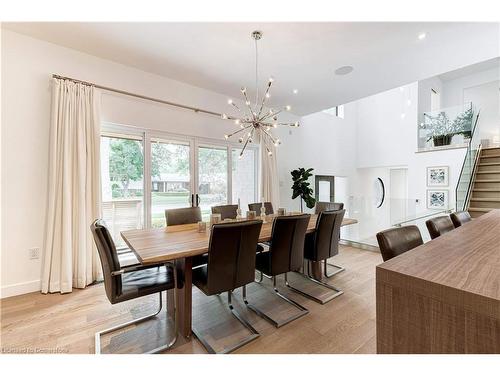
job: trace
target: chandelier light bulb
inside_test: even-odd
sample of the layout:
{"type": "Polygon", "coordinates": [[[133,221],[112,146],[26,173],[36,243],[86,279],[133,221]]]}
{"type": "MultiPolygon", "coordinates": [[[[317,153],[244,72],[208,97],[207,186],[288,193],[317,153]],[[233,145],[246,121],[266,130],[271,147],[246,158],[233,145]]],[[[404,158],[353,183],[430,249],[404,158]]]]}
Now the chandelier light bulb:
{"type": "Polygon", "coordinates": [[[227,114],[223,113],[221,114],[221,118],[225,120],[225,119],[229,119],[228,118],[227,114]]]}
{"type": "Polygon", "coordinates": [[[238,158],[238,159],[242,159],[243,155],[241,152],[238,158]]]}
{"type": "Polygon", "coordinates": [[[233,122],[237,125],[241,124],[240,123],[240,119],[237,119],[233,122]]]}
{"type": "Polygon", "coordinates": [[[273,123],[272,127],[273,125],[273,128],[277,128],[277,123],[273,123]]]}
{"type": "Polygon", "coordinates": [[[293,94],[298,94],[298,89],[293,89],[293,94]]]}
{"type": "Polygon", "coordinates": [[[272,151],[268,151],[268,156],[272,156],[273,152],[272,154],[272,151]]]}
{"type": "Polygon", "coordinates": [[[274,82],[274,78],[271,76],[269,79],[270,84],[271,83],[274,82]]]}
{"type": "Polygon", "coordinates": [[[245,103],[248,107],[250,105],[250,101],[247,100],[245,103]]]}
{"type": "Polygon", "coordinates": [[[240,124],[240,126],[243,130],[244,127],[244,124],[240,124]]]}
{"type": "Polygon", "coordinates": [[[296,127],[300,126],[299,125],[299,122],[295,122],[294,125],[296,127]]]}
{"type": "Polygon", "coordinates": [[[285,107],[286,111],[290,111],[291,110],[291,106],[289,105],[288,105],[285,107]]]}
{"type": "Polygon", "coordinates": [[[266,93],[265,96],[266,98],[270,98],[270,94],[268,93],[266,93]]]}
{"type": "Polygon", "coordinates": [[[233,103],[233,100],[232,99],[228,99],[227,103],[230,105],[234,104],[233,103]]]}
{"type": "Polygon", "coordinates": [[[244,93],[242,94],[246,93],[246,87],[243,87],[240,89],[241,93],[244,93]]]}
{"type": "Polygon", "coordinates": [[[271,110],[270,108],[269,113],[269,114],[273,114],[274,113],[272,108],[271,110]]]}
{"type": "Polygon", "coordinates": [[[226,140],[229,138],[229,135],[225,134],[224,137],[226,140]]]}

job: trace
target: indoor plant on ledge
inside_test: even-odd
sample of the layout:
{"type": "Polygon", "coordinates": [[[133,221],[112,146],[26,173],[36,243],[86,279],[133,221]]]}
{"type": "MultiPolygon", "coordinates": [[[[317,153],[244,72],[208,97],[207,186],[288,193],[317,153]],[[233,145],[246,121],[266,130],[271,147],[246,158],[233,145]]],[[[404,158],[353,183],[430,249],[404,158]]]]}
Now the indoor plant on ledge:
{"type": "Polygon", "coordinates": [[[300,197],[301,212],[303,212],[303,204],[302,202],[303,200],[308,208],[314,208],[316,200],[312,195],[313,191],[310,187],[310,183],[306,181],[312,176],[313,167],[306,170],[307,169],[301,168],[291,171],[292,178],[293,182],[292,189],[292,199],[300,197]]]}
{"type": "Polygon", "coordinates": [[[429,130],[427,141],[433,140],[434,147],[450,145],[453,135],[463,134],[465,138],[470,138],[471,134],[473,112],[471,107],[465,111],[457,115],[457,116],[452,122],[445,112],[440,112],[436,117],[425,113],[426,119],[426,126],[429,130]]]}

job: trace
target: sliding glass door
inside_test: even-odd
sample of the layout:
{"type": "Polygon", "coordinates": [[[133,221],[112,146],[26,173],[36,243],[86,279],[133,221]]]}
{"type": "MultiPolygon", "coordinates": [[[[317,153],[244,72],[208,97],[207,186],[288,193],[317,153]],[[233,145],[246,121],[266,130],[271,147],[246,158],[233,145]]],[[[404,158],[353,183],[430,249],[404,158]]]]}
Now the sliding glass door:
{"type": "Polygon", "coordinates": [[[188,207],[192,205],[191,199],[192,193],[190,153],[191,147],[189,142],[171,141],[154,138],[150,141],[151,157],[151,174],[151,227],[163,227],[166,225],[165,220],[165,210],[168,209],[188,207]]]}
{"type": "Polygon", "coordinates": [[[200,206],[204,220],[208,220],[212,206],[240,202],[243,213],[247,210],[248,204],[257,201],[257,181],[258,149],[254,146],[248,147],[240,159],[241,146],[231,143],[145,130],[138,128],[103,123],[101,142],[102,215],[111,231],[113,238],[119,246],[125,246],[119,232],[130,229],[151,228],[160,228],[166,225],[165,210],[193,206],[200,206]]]}
{"type": "Polygon", "coordinates": [[[101,159],[101,197],[102,217],[105,221],[117,247],[125,247],[125,244],[119,232],[126,230],[144,228],[144,158],[142,137],[134,137],[123,135],[102,135],[100,151],[101,159]]]}
{"type": "Polygon", "coordinates": [[[211,212],[211,206],[224,205],[228,203],[228,148],[223,146],[200,145],[197,149],[198,188],[196,193],[198,198],[198,205],[200,206],[204,220],[208,218],[211,212]]]}

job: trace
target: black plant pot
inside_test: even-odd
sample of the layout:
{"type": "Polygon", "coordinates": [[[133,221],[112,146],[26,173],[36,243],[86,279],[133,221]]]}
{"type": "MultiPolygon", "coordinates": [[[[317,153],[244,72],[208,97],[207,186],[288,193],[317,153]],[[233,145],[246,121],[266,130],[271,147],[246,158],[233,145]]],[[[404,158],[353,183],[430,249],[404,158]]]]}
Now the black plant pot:
{"type": "Polygon", "coordinates": [[[445,135],[433,136],[433,143],[435,147],[443,146],[452,144],[451,143],[452,137],[452,135],[448,134],[445,135]]]}

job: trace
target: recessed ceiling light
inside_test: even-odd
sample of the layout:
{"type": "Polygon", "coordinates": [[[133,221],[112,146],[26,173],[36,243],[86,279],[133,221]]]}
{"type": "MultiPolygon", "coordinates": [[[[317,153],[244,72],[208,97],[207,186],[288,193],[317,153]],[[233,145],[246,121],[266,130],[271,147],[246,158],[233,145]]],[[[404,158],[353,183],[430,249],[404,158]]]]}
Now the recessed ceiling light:
{"type": "Polygon", "coordinates": [[[354,68],[351,66],[342,66],[335,70],[335,74],[338,75],[344,75],[348,74],[352,72],[354,68]]]}
{"type": "Polygon", "coordinates": [[[293,89],[293,94],[298,94],[298,89],[293,89]]]}
{"type": "Polygon", "coordinates": [[[418,35],[418,39],[420,40],[424,40],[426,38],[426,34],[427,33],[423,32],[419,34],[418,35]]]}

